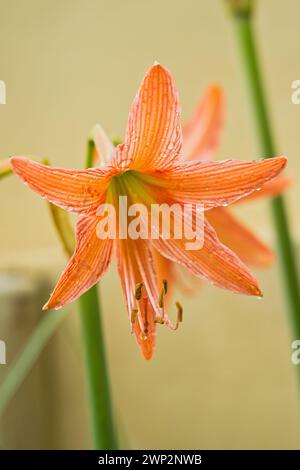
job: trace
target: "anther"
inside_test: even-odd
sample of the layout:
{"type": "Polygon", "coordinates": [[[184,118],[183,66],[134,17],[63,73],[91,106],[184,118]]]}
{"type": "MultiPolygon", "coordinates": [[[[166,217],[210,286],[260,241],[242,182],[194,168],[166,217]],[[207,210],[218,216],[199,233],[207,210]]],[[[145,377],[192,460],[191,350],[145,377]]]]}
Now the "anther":
{"type": "Polygon", "coordinates": [[[133,308],[131,312],[131,323],[134,324],[136,320],[138,313],[138,309],[134,308],[133,308]]]}
{"type": "Polygon", "coordinates": [[[163,316],[159,316],[161,317],[157,317],[155,320],[155,323],[164,324],[164,317],[163,316]]]}
{"type": "Polygon", "coordinates": [[[149,327],[148,318],[148,300],[146,297],[144,300],[144,314],[145,318],[144,323],[144,335],[147,336],[148,334],[148,325],[149,327]]]}
{"type": "Polygon", "coordinates": [[[140,338],[142,341],[146,341],[148,339],[147,335],[143,332],[141,330],[140,334],[140,338]]]}
{"type": "Polygon", "coordinates": [[[183,321],[183,308],[179,301],[176,302],[177,314],[177,322],[179,323],[183,321]]]}
{"type": "Polygon", "coordinates": [[[135,296],[136,300],[140,300],[142,296],[142,291],[143,283],[137,283],[136,285],[135,292],[135,296]]]}
{"type": "Polygon", "coordinates": [[[163,309],[164,307],[164,298],[167,293],[168,289],[168,285],[167,280],[163,280],[163,285],[160,291],[158,302],[159,303],[159,307],[163,309]]]}

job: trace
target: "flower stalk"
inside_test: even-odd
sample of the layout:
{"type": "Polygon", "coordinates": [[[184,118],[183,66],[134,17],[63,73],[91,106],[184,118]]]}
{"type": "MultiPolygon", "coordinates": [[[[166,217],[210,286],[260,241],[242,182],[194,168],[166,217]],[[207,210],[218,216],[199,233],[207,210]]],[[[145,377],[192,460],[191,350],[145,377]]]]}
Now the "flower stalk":
{"type": "MultiPolygon", "coordinates": [[[[276,155],[276,152],[271,127],[263,86],[263,82],[256,49],[252,21],[251,9],[248,10],[246,14],[241,15],[240,12],[232,8],[233,23],[235,31],[236,41],[238,45],[249,96],[254,118],[259,146],[261,153],[267,158],[276,155]]],[[[285,291],[289,309],[290,319],[293,331],[293,339],[300,339],[300,290],[299,277],[296,264],[296,259],[289,227],[286,206],[283,196],[275,196],[271,201],[271,206],[277,239],[278,249],[285,291]]]]}
{"type": "MultiPolygon", "coordinates": [[[[112,407],[109,380],[105,350],[103,330],[101,318],[101,308],[97,285],[95,285],[79,298],[79,302],[81,326],[85,357],[86,372],[92,425],[94,448],[100,450],[106,450],[117,449],[117,441],[114,428],[112,407]]],[[[93,141],[89,140],[87,145],[86,168],[92,167],[93,163],[94,145],[93,141]]]]}
{"type": "Polygon", "coordinates": [[[8,159],[0,161],[0,179],[1,179],[13,173],[12,170],[10,163],[8,159]]]}

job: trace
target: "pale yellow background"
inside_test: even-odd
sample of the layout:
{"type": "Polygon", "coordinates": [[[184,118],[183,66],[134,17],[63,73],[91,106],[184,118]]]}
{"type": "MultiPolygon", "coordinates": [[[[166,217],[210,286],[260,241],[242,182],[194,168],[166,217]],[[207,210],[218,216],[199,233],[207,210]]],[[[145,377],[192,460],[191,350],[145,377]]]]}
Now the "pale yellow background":
{"type": "MultiPolygon", "coordinates": [[[[227,103],[225,127],[217,157],[251,159],[262,156],[257,149],[230,22],[221,0],[108,0],[0,0],[0,78],[7,84],[7,104],[0,107],[0,159],[13,154],[48,158],[53,165],[79,168],[83,166],[86,135],[97,121],[111,134],[123,135],[129,106],[144,73],[155,59],[172,70],[179,89],[184,119],[188,118],[205,87],[215,81],[224,88],[227,103]]],[[[150,363],[143,362],[131,336],[121,291],[114,265],[101,284],[104,308],[105,330],[115,406],[125,439],[123,445],[135,448],[300,448],[300,416],[295,383],[295,367],[290,364],[291,340],[285,304],[281,290],[278,265],[265,271],[255,271],[266,296],[260,301],[228,293],[206,285],[194,298],[188,298],[179,292],[176,297],[184,304],[184,323],[177,333],[159,330],[157,353],[150,363]]],[[[88,447],[90,443],[88,432],[78,327],[75,313],[48,349],[41,389],[46,391],[56,413],[51,423],[53,440],[40,443],[39,435],[49,424],[49,418],[41,419],[45,405],[33,411],[39,419],[32,419],[26,409],[31,409],[36,396],[34,380],[17,394],[19,415],[12,404],[2,424],[2,446],[29,447],[88,447]]],[[[300,162],[300,106],[291,104],[291,82],[300,78],[299,30],[300,2],[296,0],[257,0],[256,26],[279,153],[289,157],[288,173],[294,177],[294,186],[288,195],[295,243],[299,245],[300,224],[298,219],[300,162]]],[[[51,287],[65,262],[43,201],[12,176],[0,183],[1,214],[0,265],[2,271],[13,268],[35,272],[40,269],[50,277],[51,287]]],[[[239,210],[240,215],[270,244],[274,244],[268,204],[261,202],[239,210]]],[[[41,316],[39,306],[47,297],[47,290],[34,308],[34,315],[41,316]]],[[[6,342],[13,341],[16,324],[7,334],[6,342]]],[[[26,312],[20,310],[19,321],[26,325],[26,312]]]]}

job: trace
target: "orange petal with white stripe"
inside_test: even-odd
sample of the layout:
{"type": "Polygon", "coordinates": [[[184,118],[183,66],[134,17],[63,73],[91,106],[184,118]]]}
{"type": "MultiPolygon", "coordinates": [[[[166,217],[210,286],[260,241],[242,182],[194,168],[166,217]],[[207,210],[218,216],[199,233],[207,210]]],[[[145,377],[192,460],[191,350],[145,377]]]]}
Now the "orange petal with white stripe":
{"type": "Polygon", "coordinates": [[[38,163],[22,157],[11,157],[11,163],[12,167],[17,176],[24,182],[34,191],[49,201],[66,210],[81,214],[95,212],[102,200],[112,174],[112,170],[103,169],[70,170],[52,167],[38,163]]]}
{"type": "Polygon", "coordinates": [[[223,124],[224,102],[222,91],[218,86],[210,86],[206,91],[189,122],[183,127],[184,143],[183,150],[184,160],[189,161],[197,160],[206,161],[211,159],[212,154],[216,149],[218,145],[220,131],[223,124]]]}
{"type": "Polygon", "coordinates": [[[258,266],[260,267],[270,265],[274,260],[275,256],[274,252],[251,231],[234,216],[230,213],[229,209],[219,207],[206,212],[206,217],[216,231],[221,242],[234,251],[247,265],[258,266]]]}
{"type": "Polygon", "coordinates": [[[290,187],[292,182],[292,178],[285,176],[280,176],[275,178],[267,183],[258,191],[256,191],[243,198],[239,199],[236,203],[237,204],[247,203],[261,198],[268,197],[274,197],[281,194],[285,191],[290,187]]]}
{"type": "Polygon", "coordinates": [[[54,290],[51,295],[49,300],[44,307],[44,309],[55,309],[63,307],[76,299],[94,285],[95,285],[108,268],[112,258],[113,240],[109,239],[102,240],[97,237],[96,231],[99,218],[92,216],[80,216],[77,223],[76,230],[76,248],[66,268],[60,277],[54,290]]]}
{"type": "Polygon", "coordinates": [[[204,243],[202,248],[198,250],[187,250],[185,246],[187,239],[164,239],[152,240],[153,246],[164,256],[171,260],[183,265],[195,275],[210,282],[219,287],[224,288],[233,292],[256,296],[260,297],[262,294],[255,278],[241,260],[228,248],[220,242],[214,230],[206,220],[205,222],[204,243]]]}
{"type": "Polygon", "coordinates": [[[114,146],[110,139],[107,135],[103,128],[98,124],[96,124],[92,131],[91,137],[94,142],[95,146],[95,154],[94,163],[95,167],[98,163],[101,167],[109,163],[112,157],[114,149],[114,146]]]}
{"type": "Polygon", "coordinates": [[[277,157],[254,162],[234,160],[229,160],[218,162],[200,162],[184,163],[158,175],[140,175],[140,178],[147,184],[152,185],[154,194],[163,193],[167,191],[172,198],[183,203],[199,203],[203,204],[206,210],[211,208],[230,204],[252,193],[253,191],[261,189],[267,182],[274,178],[282,171],[285,166],[287,161],[285,157],[277,157]]]}
{"type": "Polygon", "coordinates": [[[119,169],[133,169],[146,171],[150,171],[154,169],[162,170],[168,168],[173,165],[178,159],[182,149],[182,130],[180,120],[180,108],[178,95],[173,78],[169,71],[159,64],[154,64],[146,74],[144,78],[130,110],[124,144],[122,152],[117,151],[114,160],[113,165],[119,169]]]}
{"type": "Polygon", "coordinates": [[[144,358],[148,360],[152,357],[155,348],[156,330],[155,320],[160,314],[158,307],[158,301],[159,295],[155,270],[151,249],[148,241],[141,239],[135,240],[128,239],[124,240],[117,240],[117,247],[118,269],[122,287],[124,292],[129,317],[132,323],[132,327],[144,358]],[[141,299],[135,298],[137,284],[143,284],[141,291],[141,299]],[[133,315],[133,311],[137,311],[136,315],[133,315]]]}

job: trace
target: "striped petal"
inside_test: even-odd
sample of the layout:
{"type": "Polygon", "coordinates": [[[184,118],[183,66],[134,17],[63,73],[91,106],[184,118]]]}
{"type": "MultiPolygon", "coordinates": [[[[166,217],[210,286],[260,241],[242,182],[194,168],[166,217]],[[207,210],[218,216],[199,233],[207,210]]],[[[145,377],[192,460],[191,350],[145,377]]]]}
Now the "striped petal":
{"type": "Polygon", "coordinates": [[[95,167],[98,163],[101,167],[109,163],[112,157],[114,149],[114,146],[102,127],[98,123],[93,129],[91,137],[95,144],[95,154],[94,163],[95,167]]]}
{"type": "Polygon", "coordinates": [[[130,110],[124,145],[121,152],[117,151],[114,160],[114,165],[119,169],[134,169],[146,171],[150,171],[154,169],[162,170],[170,167],[177,161],[182,147],[182,131],[180,121],[180,108],[178,95],[172,75],[164,68],[158,64],[154,64],[146,74],[130,110]]]}
{"type": "Polygon", "coordinates": [[[216,149],[219,142],[219,136],[223,121],[224,107],[222,91],[218,86],[210,86],[206,91],[202,99],[196,109],[190,121],[185,125],[183,130],[184,140],[183,155],[184,153],[184,160],[189,161],[197,160],[206,161],[211,159],[212,154],[216,149]]]}
{"type": "Polygon", "coordinates": [[[192,251],[185,248],[186,239],[164,239],[152,240],[153,245],[163,256],[188,268],[194,275],[207,280],[219,287],[224,288],[233,292],[257,296],[261,296],[261,292],[258,286],[257,282],[248,269],[233,252],[219,241],[214,230],[206,220],[205,222],[204,231],[204,242],[203,247],[199,250],[192,251]]]}
{"type": "Polygon", "coordinates": [[[63,307],[76,299],[96,283],[108,268],[112,258],[113,240],[109,239],[102,240],[97,237],[96,232],[97,225],[99,218],[92,216],[80,216],[77,223],[76,232],[76,248],[66,268],[60,277],[54,290],[51,295],[49,300],[44,307],[44,309],[55,309],[63,307]]]}
{"type": "Polygon", "coordinates": [[[287,161],[285,157],[279,157],[262,160],[258,162],[252,162],[233,160],[228,160],[220,162],[195,162],[178,165],[174,168],[162,173],[154,175],[139,175],[139,178],[148,184],[148,190],[156,194],[167,194],[177,201],[191,203],[199,203],[203,204],[206,210],[211,208],[230,204],[252,193],[253,191],[262,189],[263,185],[279,174],[283,169],[287,161]]]}
{"type": "Polygon", "coordinates": [[[157,309],[159,295],[155,270],[150,246],[147,240],[140,239],[136,240],[127,239],[125,240],[117,240],[117,247],[118,269],[121,283],[124,293],[129,317],[131,320],[133,329],[143,357],[148,360],[152,357],[155,348],[156,330],[155,318],[161,314],[157,309]],[[143,283],[141,291],[141,299],[136,299],[136,285],[143,283]],[[136,315],[133,314],[137,311],[136,315]]]}
{"type": "Polygon", "coordinates": [[[241,204],[250,202],[261,198],[270,197],[274,197],[284,192],[291,186],[292,180],[289,176],[280,176],[268,182],[258,191],[253,192],[247,196],[238,200],[235,204],[241,204]]]}
{"type": "Polygon", "coordinates": [[[102,200],[112,174],[112,170],[100,169],[76,170],[69,170],[47,166],[27,159],[22,157],[11,157],[11,163],[14,171],[20,179],[24,182],[34,191],[51,202],[64,209],[81,214],[95,212],[102,200]]]}
{"type": "Polygon", "coordinates": [[[258,266],[266,266],[271,264],[274,260],[275,255],[272,250],[234,216],[230,213],[229,209],[219,207],[206,212],[207,219],[216,231],[221,242],[234,251],[247,265],[258,266]]]}

